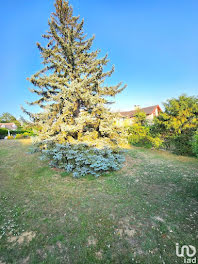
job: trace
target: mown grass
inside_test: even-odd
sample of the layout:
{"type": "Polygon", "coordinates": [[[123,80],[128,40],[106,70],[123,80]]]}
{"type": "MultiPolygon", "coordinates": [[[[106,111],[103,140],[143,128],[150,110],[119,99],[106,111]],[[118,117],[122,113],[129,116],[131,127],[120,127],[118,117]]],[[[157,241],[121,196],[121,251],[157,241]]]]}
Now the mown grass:
{"type": "Polygon", "coordinates": [[[183,263],[183,258],[178,258],[175,253],[175,243],[182,245],[192,245],[197,246],[198,200],[198,164],[197,159],[172,155],[166,152],[133,148],[129,150],[126,156],[127,161],[123,169],[119,172],[107,174],[96,179],[90,176],[79,179],[74,179],[62,171],[49,168],[47,163],[39,160],[38,154],[28,154],[30,142],[26,140],[16,141],[0,141],[0,263],[86,263],[183,263]]]}

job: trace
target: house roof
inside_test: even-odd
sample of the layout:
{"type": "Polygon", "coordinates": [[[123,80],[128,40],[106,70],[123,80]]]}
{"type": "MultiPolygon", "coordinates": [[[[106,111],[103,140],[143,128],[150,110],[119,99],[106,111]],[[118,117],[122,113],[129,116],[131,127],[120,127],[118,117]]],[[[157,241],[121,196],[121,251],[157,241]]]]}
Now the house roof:
{"type": "Polygon", "coordinates": [[[17,127],[15,123],[0,123],[0,128],[6,128],[12,130],[14,127],[16,130],[17,127]]]}
{"type": "MultiPolygon", "coordinates": [[[[154,114],[154,112],[157,107],[159,111],[161,111],[161,107],[160,109],[159,105],[156,105],[147,107],[143,108],[138,109],[143,112],[145,112],[146,115],[151,115],[153,112],[154,114]]],[[[121,115],[125,117],[133,117],[137,111],[138,110],[132,110],[130,111],[120,112],[121,115]]]]}
{"type": "Polygon", "coordinates": [[[15,123],[0,123],[0,127],[2,125],[15,125],[15,123]]]}

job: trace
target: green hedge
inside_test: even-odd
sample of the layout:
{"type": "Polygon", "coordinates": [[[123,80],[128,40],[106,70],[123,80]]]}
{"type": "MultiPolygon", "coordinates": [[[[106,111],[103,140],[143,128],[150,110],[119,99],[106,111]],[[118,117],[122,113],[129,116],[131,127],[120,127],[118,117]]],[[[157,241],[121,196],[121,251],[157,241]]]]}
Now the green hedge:
{"type": "Polygon", "coordinates": [[[197,131],[193,137],[192,141],[191,145],[192,143],[192,150],[193,154],[197,155],[195,156],[198,157],[198,129],[197,131]]]}
{"type": "MultiPolygon", "coordinates": [[[[16,139],[23,138],[27,138],[31,136],[34,136],[34,132],[29,130],[10,130],[10,135],[12,136],[16,136],[16,139]]],[[[8,137],[8,129],[4,128],[0,128],[0,139],[4,139],[7,135],[8,137]]]]}
{"type": "Polygon", "coordinates": [[[0,139],[4,139],[8,134],[8,130],[5,128],[0,128],[0,139]]]}
{"type": "Polygon", "coordinates": [[[26,134],[27,135],[28,133],[28,136],[33,136],[34,135],[33,131],[27,130],[12,130],[11,129],[10,134],[14,135],[21,134],[26,134]]]}

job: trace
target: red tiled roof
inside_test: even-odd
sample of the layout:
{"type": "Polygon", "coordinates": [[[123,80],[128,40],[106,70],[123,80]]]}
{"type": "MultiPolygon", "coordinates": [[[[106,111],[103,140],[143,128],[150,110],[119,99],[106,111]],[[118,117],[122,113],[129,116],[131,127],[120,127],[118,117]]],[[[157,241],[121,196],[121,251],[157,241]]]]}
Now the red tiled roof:
{"type": "MultiPolygon", "coordinates": [[[[153,106],[146,107],[144,108],[140,108],[139,110],[146,113],[146,115],[151,115],[157,107],[161,112],[161,107],[160,109],[159,105],[155,105],[153,106]]],[[[123,116],[128,117],[133,117],[137,111],[138,110],[130,110],[132,111],[121,112],[119,113],[123,116]]]]}

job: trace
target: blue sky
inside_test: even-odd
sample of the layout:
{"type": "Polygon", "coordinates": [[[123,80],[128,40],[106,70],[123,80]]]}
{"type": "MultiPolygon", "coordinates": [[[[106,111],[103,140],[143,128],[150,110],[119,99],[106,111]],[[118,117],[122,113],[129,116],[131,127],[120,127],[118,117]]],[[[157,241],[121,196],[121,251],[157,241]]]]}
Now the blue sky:
{"type": "MultiPolygon", "coordinates": [[[[90,36],[95,35],[94,47],[102,50],[101,55],[109,53],[110,63],[115,65],[115,72],[107,84],[115,84],[121,80],[129,86],[122,93],[116,96],[113,108],[117,110],[131,110],[135,104],[145,106],[160,104],[168,98],[176,97],[183,93],[190,95],[197,95],[198,87],[198,1],[188,0],[138,0],[102,0],[98,1],[90,0],[74,0],[70,1],[74,8],[74,13],[85,19],[85,32],[90,36]]],[[[24,105],[24,101],[31,101],[33,96],[27,89],[32,86],[26,79],[41,68],[39,51],[36,46],[36,42],[41,42],[41,36],[48,28],[47,22],[50,14],[54,9],[52,0],[36,0],[32,1],[22,0],[10,0],[1,2],[1,15],[0,19],[1,27],[0,56],[1,60],[0,69],[0,113],[9,112],[18,117],[22,114],[19,105],[24,105]]]]}

